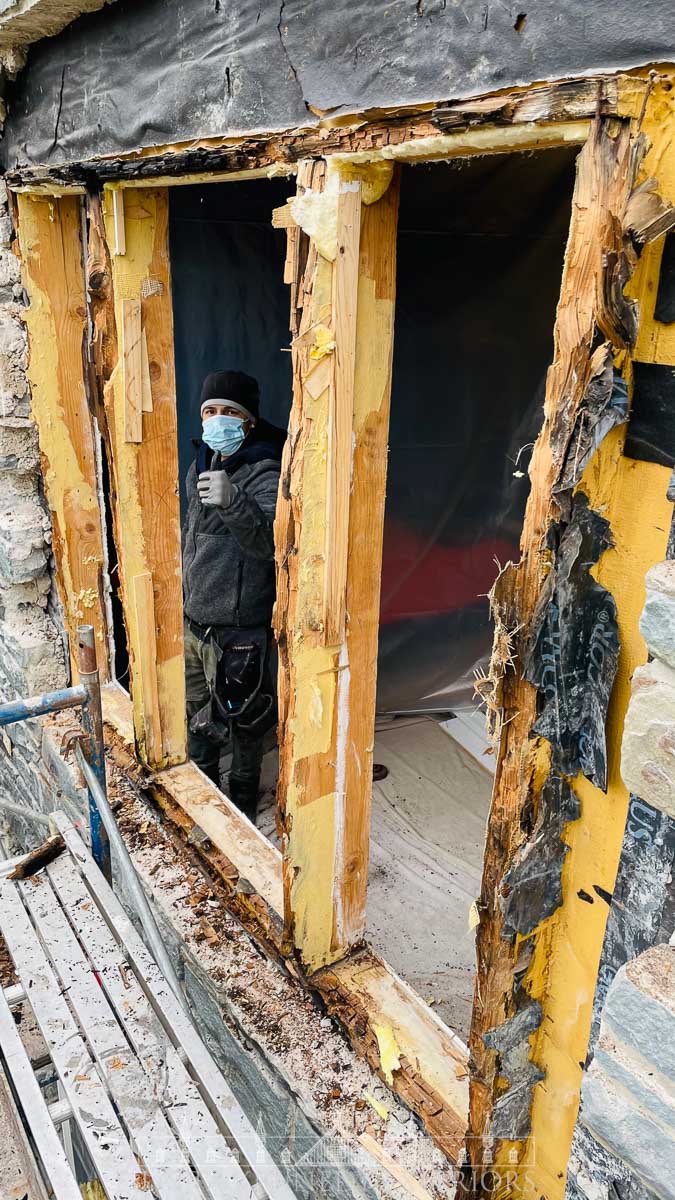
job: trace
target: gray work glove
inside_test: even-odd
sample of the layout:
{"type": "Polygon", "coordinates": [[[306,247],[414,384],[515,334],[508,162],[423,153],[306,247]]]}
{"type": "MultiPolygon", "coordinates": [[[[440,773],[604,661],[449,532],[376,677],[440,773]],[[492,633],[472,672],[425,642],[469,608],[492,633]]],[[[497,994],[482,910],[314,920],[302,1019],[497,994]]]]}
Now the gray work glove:
{"type": "Polygon", "coordinates": [[[197,489],[202,504],[224,508],[228,508],[232,499],[233,487],[226,470],[205,471],[198,476],[197,489]]]}

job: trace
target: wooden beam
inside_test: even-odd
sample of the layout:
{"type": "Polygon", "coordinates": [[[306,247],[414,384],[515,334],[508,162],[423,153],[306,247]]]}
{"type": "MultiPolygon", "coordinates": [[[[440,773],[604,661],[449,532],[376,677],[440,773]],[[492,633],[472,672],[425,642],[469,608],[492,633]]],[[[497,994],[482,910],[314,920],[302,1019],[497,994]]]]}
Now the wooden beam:
{"type": "Polygon", "coordinates": [[[94,625],[99,670],[103,681],[109,677],[103,575],[105,562],[96,467],[95,431],[86,395],[83,351],[86,339],[86,304],[82,266],[81,203],[78,197],[38,198],[22,195],[18,199],[19,233],[24,283],[31,301],[25,312],[30,348],[28,375],[31,386],[31,410],[38,427],[45,491],[51,514],[57,583],[71,648],[71,670],[77,678],[77,626],[85,621],[94,625]]]}
{"type": "MultiPolygon", "coordinates": [[[[492,599],[499,623],[492,666],[493,696],[503,720],[484,865],[477,944],[478,966],[470,1045],[473,1064],[468,1149],[474,1169],[474,1195],[487,1194],[482,1168],[486,1145],[497,1170],[521,1170],[525,1194],[562,1200],[591,1021],[592,1007],[608,911],[602,899],[613,891],[629,799],[619,773],[620,740],[633,670],[646,656],[638,626],[646,570],[665,553],[668,526],[667,469],[621,457],[626,426],[616,426],[592,452],[587,466],[574,485],[587,499],[590,512],[609,522],[610,548],[601,547],[591,577],[606,589],[608,613],[615,604],[620,650],[606,721],[599,728],[607,743],[608,784],[604,791],[579,772],[572,785],[580,803],[575,814],[562,821],[559,855],[535,841],[546,785],[560,769],[560,746],[533,729],[542,706],[537,688],[525,678],[538,620],[546,607],[559,544],[571,519],[572,486],[566,498],[561,484],[567,453],[585,419],[591,381],[596,378],[598,345],[630,379],[630,357],[634,352],[637,314],[622,290],[636,263],[633,236],[626,224],[642,150],[636,122],[617,124],[598,117],[579,160],[554,342],[554,359],[548,375],[543,424],[530,466],[531,486],[521,543],[521,562],[500,575],[492,599]],[[542,917],[517,928],[515,936],[505,928],[504,905],[513,905],[515,890],[522,888],[521,910],[526,914],[533,876],[544,879],[556,860],[558,896],[542,917]],[[528,1016],[520,1041],[500,1052],[500,1033],[509,1019],[528,1016]],[[509,1078],[509,1054],[519,1055],[515,1079],[509,1078]],[[529,872],[517,872],[529,855],[529,872]]],[[[657,173],[669,123],[648,116],[673,101],[657,89],[650,95],[646,119],[655,142],[653,173],[657,173]]],[[[588,656],[589,687],[594,684],[590,646],[582,635],[576,653],[588,656]]],[[[565,608],[559,616],[561,643],[571,636],[564,626],[576,616],[565,608]]],[[[642,84],[633,116],[644,110],[645,88],[642,84]]]]}
{"type": "MultiPolygon", "coordinates": [[[[302,316],[294,343],[294,401],[284,458],[276,528],[278,586],[275,619],[280,651],[280,804],[284,833],[286,952],[297,955],[308,973],[340,958],[364,936],[368,859],[379,597],[393,334],[398,177],[380,199],[362,209],[358,269],[338,252],[335,263],[320,255],[313,241],[297,260],[304,268],[295,292],[302,316]],[[339,616],[326,641],[324,594],[328,558],[336,552],[344,566],[345,629],[339,616]],[[336,353],[343,353],[339,427],[339,480],[326,472],[336,353]],[[332,511],[332,529],[342,528],[336,545],[326,539],[326,513],[332,511]],[[338,514],[330,506],[338,496],[342,506],[338,514]]],[[[360,194],[346,192],[337,241],[356,247],[355,219],[360,194]]],[[[299,171],[299,187],[320,195],[324,172],[320,164],[304,164],[299,171]]],[[[320,201],[329,219],[331,199],[320,201]]],[[[341,192],[332,193],[336,206],[341,192]]]]}
{"type": "MultiPolygon", "coordinates": [[[[302,981],[320,994],[328,1012],[340,1022],[353,1046],[410,1109],[418,1115],[435,1141],[454,1163],[461,1151],[468,1106],[468,1068],[466,1047],[425,1002],[410,989],[380,957],[366,948],[302,981]]],[[[150,776],[135,762],[133,721],[129,696],[113,683],[103,689],[102,700],[108,755],[150,793],[184,847],[188,847],[213,880],[215,893],[271,957],[279,959],[284,944],[282,866],[281,854],[190,761],[150,776]]],[[[298,974],[297,965],[290,962],[292,973],[298,974]]]]}
{"type": "MultiPolygon", "coordinates": [[[[107,257],[99,241],[91,244],[90,260],[100,288],[94,308],[94,358],[103,381],[116,514],[115,529],[130,659],[130,677],[137,743],[142,760],[155,767],[183,761],[186,753],[185,696],[182,629],[182,604],[177,434],[171,287],[168,243],[168,198],[166,190],[136,191],[125,207],[125,255],[107,257]],[[148,397],[143,366],[143,334],[146,340],[151,402],[148,397]],[[114,326],[121,332],[121,354],[116,353],[114,326]],[[132,407],[135,429],[128,429],[132,407]],[[136,603],[141,588],[145,603],[136,603]],[[133,352],[133,365],[126,354],[133,352]]],[[[114,237],[114,190],[104,193],[103,214],[108,245],[114,237]]]]}

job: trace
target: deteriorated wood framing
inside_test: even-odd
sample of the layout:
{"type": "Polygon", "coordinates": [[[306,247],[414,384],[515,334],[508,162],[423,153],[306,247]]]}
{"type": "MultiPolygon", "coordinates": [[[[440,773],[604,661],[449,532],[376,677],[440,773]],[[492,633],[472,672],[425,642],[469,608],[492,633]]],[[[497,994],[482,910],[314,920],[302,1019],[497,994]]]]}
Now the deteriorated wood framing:
{"type": "Polygon", "coordinates": [[[616,78],[596,78],[539,85],[487,95],[476,99],[431,103],[401,110],[394,108],[375,114],[357,113],[352,123],[342,114],[337,122],[329,118],[312,126],[254,137],[226,137],[143,149],[127,154],[50,167],[29,167],[7,174],[11,189],[45,190],[53,194],[58,188],[86,190],[92,180],[124,182],[130,187],[165,185],[169,182],[191,182],[250,177],[251,173],[294,171],[300,161],[339,153],[371,155],[373,151],[395,158],[421,160],[496,151],[501,140],[503,149],[534,149],[566,140],[583,140],[583,125],[598,112],[609,114],[617,110],[619,82],[616,78]]]}
{"type": "Polygon", "coordinates": [[[86,394],[83,365],[87,333],[87,324],[81,232],[81,203],[78,197],[44,198],[23,195],[18,197],[19,231],[24,283],[31,302],[25,313],[30,345],[29,379],[31,387],[31,409],[38,428],[45,491],[52,517],[53,548],[57,567],[57,582],[70,644],[71,671],[77,678],[77,626],[85,622],[93,624],[98,648],[98,663],[103,681],[109,677],[104,592],[104,552],[96,466],[95,432],[86,394]]]}
{"type": "Polygon", "coordinates": [[[284,843],[284,888],[288,954],[296,952],[309,973],[344,956],[364,934],[368,858],[380,574],[393,333],[398,179],[389,185],[391,170],[368,179],[368,170],[328,177],[323,163],[303,165],[299,174],[299,200],[290,207],[313,235],[298,261],[304,268],[294,291],[302,313],[294,346],[294,399],[284,457],[276,527],[278,578],[275,624],[280,652],[280,809],[284,843]],[[361,187],[370,189],[361,206],[361,187]]]}
{"type": "MultiPolygon", "coordinates": [[[[461,1157],[468,1105],[468,1066],[465,1046],[379,956],[365,949],[305,979],[293,959],[284,960],[293,975],[318,993],[330,1014],[339,1021],[354,1047],[409,1108],[418,1115],[433,1138],[454,1163],[461,1157]]],[[[281,960],[283,943],[283,916],[282,862],[280,853],[190,762],[153,774],[135,762],[130,700],[114,683],[103,689],[103,709],[109,755],[159,805],[183,846],[209,875],[215,893],[270,956],[281,960]]]]}
{"type": "Polygon", "coordinates": [[[110,256],[106,244],[115,246],[115,212],[112,189],[105,190],[102,216],[95,200],[90,207],[90,237],[88,267],[94,326],[92,355],[95,373],[103,384],[103,397],[114,494],[115,530],[130,658],[130,676],[137,744],[143,761],[155,767],[183,761],[186,750],[185,709],[176,410],[170,270],[168,247],[168,196],[166,190],[137,191],[124,207],[124,252],[110,256]]]}
{"type": "MultiPolygon", "coordinates": [[[[515,1149],[525,1163],[534,1141],[537,1158],[531,1192],[555,1200],[562,1194],[605,916],[601,903],[578,910],[577,890],[612,892],[627,797],[618,775],[617,755],[630,672],[645,652],[636,629],[643,572],[664,553],[660,531],[669,527],[662,468],[622,459],[620,425],[595,450],[580,481],[592,513],[608,521],[615,548],[605,550],[592,572],[614,599],[622,647],[608,720],[609,782],[606,795],[586,779],[573,780],[582,808],[577,821],[561,803],[555,815],[564,839],[560,906],[533,928],[504,939],[503,904],[528,881],[517,873],[541,823],[553,750],[533,730],[539,700],[523,669],[561,535],[569,526],[573,486],[560,487],[573,468],[591,392],[613,360],[629,381],[637,314],[623,294],[637,244],[662,233],[670,221],[648,187],[633,188],[640,159],[634,125],[640,117],[654,144],[647,161],[662,181],[665,144],[658,133],[674,115],[666,78],[655,78],[646,108],[644,82],[624,77],[539,86],[455,104],[437,104],[254,138],[214,139],[64,167],[27,169],[11,178],[16,190],[84,190],[96,178],[121,184],[106,195],[107,250],[98,198],[90,196],[89,284],[94,324],[92,355],[96,376],[105,382],[116,518],[131,647],[136,741],[147,760],[161,764],[183,755],[181,634],[164,616],[180,614],[176,500],[159,486],[158,448],[162,446],[163,478],[175,483],[175,409],[165,190],[146,184],[255,177],[298,169],[299,191],[328,192],[357,201],[342,184],[360,182],[361,221],[341,219],[330,195],[316,227],[291,204],[281,221],[289,231],[285,280],[290,283],[295,374],[294,401],[277,524],[282,731],[281,815],[285,855],[283,890],[280,859],[187,763],[148,781],[156,800],[222,881],[227,904],[272,954],[284,953],[292,972],[306,971],[355,1044],[421,1118],[446,1152],[455,1159],[464,1122],[465,1057],[450,1035],[377,957],[362,949],[337,962],[362,936],[366,884],[381,535],[395,273],[396,183],[378,197],[374,179],[395,160],[411,162],[583,142],[594,127],[581,158],[543,429],[532,466],[533,487],[523,537],[523,562],[502,575],[494,595],[504,653],[516,660],[494,680],[505,719],[484,873],[472,1048],[471,1157],[480,1163],[484,1135],[496,1139],[497,1161],[512,1162],[502,1118],[521,1083],[532,1135],[515,1149]],[[135,380],[124,369],[124,333],[138,326],[136,309],[141,304],[141,357],[132,336],[135,380]],[[359,261],[355,323],[353,268],[336,288],[338,246],[359,261]],[[639,502],[655,517],[638,548],[630,534],[639,502]],[[356,437],[353,464],[345,454],[345,419],[351,406],[356,437]],[[167,554],[160,562],[152,554],[164,537],[167,554]],[[336,302],[336,291],[351,297],[352,309],[336,302]],[[338,450],[326,458],[329,436],[338,450]]],[[[131,726],[112,748],[133,771],[131,726]]],[[[654,278],[642,270],[636,292],[643,304],[654,278]]]]}
{"type": "MultiPolygon", "coordinates": [[[[620,457],[626,428],[619,423],[592,452],[587,466],[576,473],[574,462],[602,363],[613,361],[630,380],[630,357],[637,333],[637,310],[622,291],[635,266],[641,244],[673,222],[649,185],[635,189],[644,148],[635,122],[598,117],[578,161],[572,220],[555,331],[554,362],[548,374],[544,425],[536,444],[530,471],[532,484],[521,542],[521,562],[502,573],[492,596],[500,633],[492,673],[503,723],[484,865],[477,944],[478,966],[470,1047],[472,1065],[469,1143],[475,1190],[480,1193],[486,1141],[494,1144],[489,1161],[527,1164],[522,1184],[525,1195],[562,1197],[608,907],[600,899],[614,887],[628,800],[619,772],[620,738],[632,671],[646,654],[637,628],[645,571],[663,555],[668,530],[665,469],[620,457]],[[607,787],[594,785],[589,766],[575,778],[554,735],[550,742],[533,728],[542,711],[542,697],[532,682],[537,629],[555,576],[556,552],[574,518],[572,487],[586,496],[589,514],[609,535],[598,549],[599,564],[591,574],[605,590],[607,612],[615,606],[621,646],[607,722],[598,732],[607,743],[607,787]],[[528,894],[539,900],[541,877],[549,871],[539,820],[552,784],[578,798],[561,820],[562,891],[533,929],[529,917],[509,935],[503,913],[513,909],[513,889],[523,888],[519,906],[526,911],[528,894]],[[650,514],[638,543],[634,536],[635,512],[641,507],[650,514]],[[589,907],[579,899],[595,890],[599,901],[589,907]],[[537,872],[527,869],[528,856],[539,853],[537,872]]],[[[647,113],[668,102],[658,86],[648,99],[647,113]]],[[[645,86],[638,86],[632,116],[644,115],[645,86]]],[[[593,686],[592,642],[588,642],[588,689],[593,686]]],[[[650,135],[658,139],[658,122],[646,120],[650,135]]],[[[562,611],[561,623],[572,621],[575,614],[562,611]]]]}

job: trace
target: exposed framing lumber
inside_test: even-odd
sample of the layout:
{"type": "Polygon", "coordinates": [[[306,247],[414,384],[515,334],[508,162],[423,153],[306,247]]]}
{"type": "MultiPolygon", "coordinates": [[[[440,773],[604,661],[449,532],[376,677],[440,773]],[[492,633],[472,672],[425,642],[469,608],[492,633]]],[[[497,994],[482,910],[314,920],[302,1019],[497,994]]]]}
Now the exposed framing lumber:
{"type": "Polygon", "coordinates": [[[473,100],[428,103],[404,109],[394,108],[376,114],[355,113],[353,123],[346,123],[343,114],[337,123],[328,117],[314,125],[261,136],[212,138],[148,148],[122,155],[51,167],[41,166],[10,172],[7,178],[14,190],[63,187],[81,190],[93,180],[112,180],[128,188],[263,176],[270,170],[293,172],[300,160],[329,156],[335,152],[387,153],[408,158],[412,148],[407,145],[416,141],[419,160],[429,157],[429,146],[422,145],[426,138],[447,138],[437,144],[436,151],[442,158],[464,153],[499,152],[501,141],[504,149],[536,149],[537,145],[558,144],[570,138],[577,141],[585,139],[585,123],[599,111],[605,115],[616,111],[623,77],[600,77],[568,80],[490,94],[473,100]]]}
{"type": "MultiPolygon", "coordinates": [[[[504,936],[502,903],[509,894],[505,878],[532,831],[550,769],[551,745],[531,730],[539,711],[536,689],[522,677],[528,642],[551,564],[547,537],[554,522],[567,520],[556,491],[578,414],[585,403],[598,339],[606,339],[627,375],[636,331],[636,313],[623,295],[623,286],[636,263],[628,206],[641,156],[636,127],[598,117],[579,160],[571,226],[556,324],[554,362],[548,374],[544,421],[529,470],[532,482],[521,543],[521,562],[503,573],[493,593],[499,628],[492,668],[503,722],[486,850],[477,939],[478,967],[471,1037],[472,1076],[468,1150],[474,1170],[473,1190],[480,1195],[491,1185],[485,1181],[486,1144],[496,1141],[487,1160],[506,1170],[521,1161],[525,1195],[562,1198],[591,1019],[592,1004],[608,909],[606,903],[583,904],[586,893],[612,894],[629,798],[619,775],[620,739],[633,670],[646,656],[638,628],[645,571],[664,554],[669,524],[666,499],[667,469],[621,458],[624,428],[614,428],[591,459],[579,483],[592,509],[608,518],[614,547],[605,551],[592,574],[616,602],[621,650],[607,719],[608,783],[606,794],[579,774],[573,785],[581,803],[581,816],[563,828],[563,840],[569,847],[562,872],[562,903],[532,930],[509,940],[504,936]],[[523,1050],[534,1066],[524,1098],[529,1102],[528,1135],[514,1143],[493,1132],[495,1115],[515,1084],[496,1051],[487,1047],[483,1036],[528,1009],[541,1015],[523,1034],[523,1050]],[[636,510],[650,513],[638,543],[634,537],[636,510]],[[510,650],[505,654],[504,632],[510,633],[510,650]]],[[[668,97],[658,86],[649,98],[645,123],[658,145],[659,121],[648,118],[668,97]]],[[[640,84],[632,116],[644,115],[645,86],[640,84]]]]}
{"type": "Polygon", "coordinates": [[[381,198],[362,208],[358,272],[358,300],[354,314],[354,266],[339,252],[347,233],[355,252],[358,191],[341,192],[344,181],[320,193],[325,181],[322,164],[305,164],[298,175],[299,190],[310,189],[309,204],[321,205],[323,231],[336,219],[336,263],[322,255],[313,240],[297,261],[305,268],[295,291],[303,312],[294,342],[294,400],[283,464],[276,528],[278,583],[275,622],[280,652],[280,768],[279,801],[283,831],[286,952],[297,954],[307,972],[339,959],[364,936],[367,880],[380,573],[393,332],[398,178],[385,192],[374,190],[381,198]],[[325,580],[343,590],[347,627],[343,637],[339,595],[326,627],[325,580]],[[327,540],[324,520],[329,494],[343,506],[329,523],[332,531],[347,521],[346,554],[344,532],[327,540]],[[338,453],[329,448],[332,417],[338,418],[338,453]],[[337,394],[333,396],[336,354],[342,353],[337,394]],[[321,466],[329,455],[329,475],[321,466]]]}
{"type": "MultiPolygon", "coordinates": [[[[341,1023],[357,1053],[363,1054],[392,1090],[420,1117],[433,1138],[453,1162],[460,1156],[468,1106],[468,1071],[466,1046],[381,958],[366,948],[302,981],[320,995],[330,1013],[341,1023]],[[388,1046],[398,1046],[399,1067],[380,1049],[386,1034],[388,1046]]],[[[119,686],[112,684],[103,689],[102,699],[108,754],[156,800],[184,848],[189,848],[212,879],[214,892],[271,957],[281,961],[283,946],[282,855],[190,761],[153,775],[140,768],[134,758],[134,735],[130,699],[119,686]]],[[[284,960],[297,977],[300,973],[292,960],[284,960]]]]}
{"type": "Polygon", "coordinates": [[[178,497],[177,424],[173,346],[173,327],[168,239],[168,196],[166,190],[136,191],[125,207],[125,254],[112,256],[107,249],[115,235],[114,189],[109,189],[103,199],[103,228],[95,202],[90,209],[89,275],[94,323],[92,358],[103,392],[114,494],[115,530],[130,658],[130,673],[137,744],[143,761],[155,767],[183,761],[186,753],[179,502],[178,497]],[[144,362],[144,340],[147,347],[147,373],[144,362]]]}
{"type": "Polygon", "coordinates": [[[31,302],[25,313],[30,345],[28,374],[31,387],[31,410],[38,427],[45,491],[51,512],[57,583],[71,649],[71,670],[77,678],[76,627],[84,621],[94,626],[101,679],[109,678],[103,573],[105,561],[96,466],[95,431],[87,400],[83,363],[83,351],[87,334],[86,309],[81,232],[81,201],[76,197],[45,198],[18,196],[19,233],[24,283],[31,302]]]}

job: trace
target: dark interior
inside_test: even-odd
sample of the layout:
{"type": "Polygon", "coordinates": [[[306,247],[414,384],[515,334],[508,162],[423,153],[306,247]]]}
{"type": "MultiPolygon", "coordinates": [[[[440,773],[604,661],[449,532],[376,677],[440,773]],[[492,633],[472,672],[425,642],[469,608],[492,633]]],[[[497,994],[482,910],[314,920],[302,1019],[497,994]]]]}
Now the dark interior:
{"type": "MultiPolygon", "coordinates": [[[[497,155],[403,168],[399,227],[394,368],[382,586],[378,704],[380,711],[451,710],[471,703],[474,668],[486,660],[492,640],[486,596],[500,564],[516,556],[528,483],[529,447],[540,425],[546,372],[552,353],[552,335],[570,212],[576,149],[562,149],[530,154],[497,155]]],[[[261,412],[284,428],[290,411],[291,381],[288,322],[289,291],[283,282],[285,233],[271,228],[271,212],[295,191],[293,178],[171,188],[171,248],[181,488],[200,432],[199,393],[204,374],[221,367],[237,367],[257,376],[261,386],[261,412]]]]}
{"type": "Polygon", "coordinates": [[[378,703],[380,711],[451,710],[472,704],[474,670],[487,660],[492,639],[486,595],[501,564],[516,557],[528,485],[529,449],[541,423],[546,371],[552,356],[552,336],[570,214],[576,149],[563,149],[530,154],[497,155],[403,168],[398,243],[396,320],[381,609],[378,703]]]}

